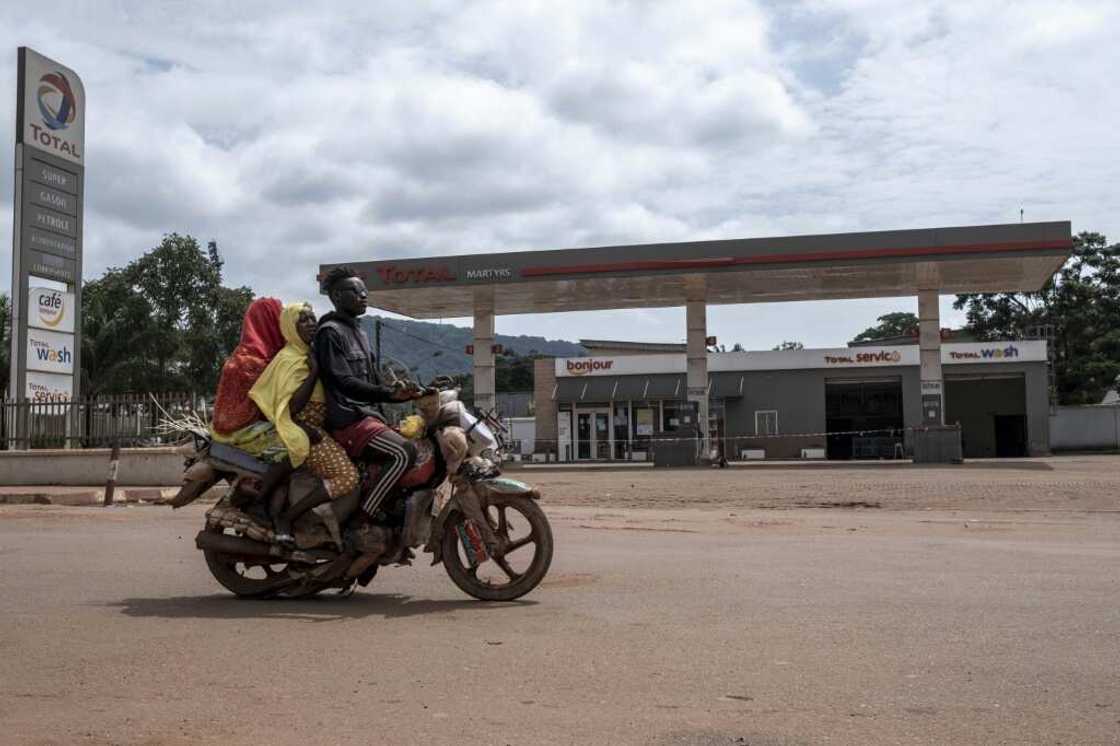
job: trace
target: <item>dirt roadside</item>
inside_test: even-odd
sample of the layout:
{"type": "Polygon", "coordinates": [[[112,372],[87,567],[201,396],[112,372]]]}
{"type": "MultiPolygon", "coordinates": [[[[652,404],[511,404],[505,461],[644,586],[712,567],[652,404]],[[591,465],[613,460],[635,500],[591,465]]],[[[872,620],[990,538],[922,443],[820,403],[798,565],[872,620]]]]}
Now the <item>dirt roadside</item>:
{"type": "MultiPolygon", "coordinates": [[[[926,466],[893,463],[877,464],[748,467],[719,469],[647,469],[587,470],[509,469],[508,475],[537,485],[548,504],[647,509],[732,509],[857,508],[888,510],[1077,511],[1120,511],[1120,455],[1091,455],[1022,460],[969,462],[962,465],[926,466]]],[[[105,487],[0,487],[0,504],[101,505],[105,487]]],[[[177,488],[117,488],[118,502],[157,503],[172,496],[177,488]]],[[[209,499],[217,499],[221,490],[212,490],[209,499]]]]}
{"type": "Polygon", "coordinates": [[[1120,455],[1064,457],[937,466],[889,465],[703,469],[652,469],[586,472],[521,470],[516,476],[539,487],[546,502],[562,505],[662,509],[688,508],[713,509],[867,508],[884,510],[1077,511],[1120,511],[1120,455]]]}

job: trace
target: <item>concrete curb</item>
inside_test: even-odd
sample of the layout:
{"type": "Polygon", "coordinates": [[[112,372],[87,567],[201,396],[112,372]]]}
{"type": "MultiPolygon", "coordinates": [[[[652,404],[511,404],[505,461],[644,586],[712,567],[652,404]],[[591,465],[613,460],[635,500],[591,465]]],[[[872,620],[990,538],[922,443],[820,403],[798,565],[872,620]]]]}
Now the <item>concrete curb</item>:
{"type": "MultiPolygon", "coordinates": [[[[103,486],[109,470],[111,449],[79,449],[59,450],[43,449],[0,451],[0,486],[22,487],[26,490],[50,490],[54,486],[85,490],[92,484],[103,486]]],[[[184,456],[175,448],[165,447],[120,449],[118,483],[138,487],[162,487],[179,483],[184,467],[184,456]]]]}
{"type": "MultiPolygon", "coordinates": [[[[102,506],[104,497],[104,487],[77,488],[43,487],[27,487],[15,488],[9,487],[0,491],[0,505],[50,505],[73,506],[102,506]]],[[[179,486],[169,487],[117,487],[114,496],[113,505],[136,504],[163,505],[178,492],[179,486]]],[[[217,501],[226,490],[225,486],[210,489],[195,502],[212,503],[217,501]]]]}

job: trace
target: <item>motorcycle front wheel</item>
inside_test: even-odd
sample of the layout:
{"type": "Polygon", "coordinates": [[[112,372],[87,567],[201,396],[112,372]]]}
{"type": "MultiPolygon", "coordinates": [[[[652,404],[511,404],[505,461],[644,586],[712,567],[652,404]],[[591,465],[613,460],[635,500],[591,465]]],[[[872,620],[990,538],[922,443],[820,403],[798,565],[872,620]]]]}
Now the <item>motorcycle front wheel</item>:
{"type": "Polygon", "coordinates": [[[460,511],[454,511],[448,516],[442,537],[442,561],[448,575],[458,588],[476,599],[488,601],[512,601],[532,591],[546,577],[553,555],[553,539],[551,529],[545,514],[533,499],[517,496],[498,496],[490,499],[486,512],[491,528],[499,538],[499,550],[481,562],[473,562],[463,538],[468,521],[460,511]]]}

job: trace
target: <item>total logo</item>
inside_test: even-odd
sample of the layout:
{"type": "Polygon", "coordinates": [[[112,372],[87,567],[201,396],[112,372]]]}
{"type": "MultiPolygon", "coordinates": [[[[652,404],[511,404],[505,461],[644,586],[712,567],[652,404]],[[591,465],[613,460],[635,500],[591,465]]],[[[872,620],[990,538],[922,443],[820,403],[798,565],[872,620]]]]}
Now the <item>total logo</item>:
{"type": "Polygon", "coordinates": [[[826,364],[850,364],[899,363],[902,359],[902,355],[898,350],[884,351],[875,352],[863,352],[852,355],[825,355],[824,357],[826,364]]]}
{"type": "Polygon", "coordinates": [[[892,351],[885,351],[873,353],[860,353],[856,355],[856,362],[886,362],[897,363],[901,361],[902,357],[900,351],[894,350],[892,351]]]}
{"type": "Polygon", "coordinates": [[[61,391],[44,384],[28,381],[29,398],[34,402],[63,402],[71,399],[71,394],[67,391],[61,391]]]}
{"type": "Polygon", "coordinates": [[[37,93],[37,101],[44,128],[29,122],[34,139],[44,146],[66,154],[76,159],[82,159],[76,145],[52,132],[65,130],[73,124],[77,115],[77,102],[69,81],[62,72],[52,72],[41,76],[37,93]]]}
{"type": "Polygon", "coordinates": [[[980,359],[984,360],[989,359],[999,360],[1019,357],[1019,349],[1013,345],[1008,345],[1007,347],[1001,348],[982,348],[978,351],[959,352],[955,351],[949,353],[951,359],[955,360],[972,359],[980,359]]]}
{"type": "Polygon", "coordinates": [[[402,268],[391,266],[378,268],[377,273],[385,284],[390,285],[413,284],[423,284],[441,282],[453,282],[457,279],[446,266],[436,267],[402,268]]]}
{"type": "Polygon", "coordinates": [[[77,107],[75,98],[68,80],[61,72],[55,72],[43,75],[40,80],[37,97],[38,105],[45,125],[51,130],[59,130],[66,129],[75,120],[77,107]]]}
{"type": "Polygon", "coordinates": [[[566,360],[566,369],[569,374],[575,376],[580,376],[599,371],[609,371],[613,366],[613,360],[604,360],[589,359],[585,360],[566,360]]]}
{"type": "Polygon", "coordinates": [[[32,350],[37,361],[62,365],[72,364],[73,360],[73,351],[66,345],[55,347],[48,342],[33,338],[29,340],[31,350],[32,350]]]}
{"type": "Polygon", "coordinates": [[[66,306],[63,294],[57,291],[39,292],[37,302],[37,312],[40,320],[45,327],[56,328],[62,323],[65,317],[66,306]]]}
{"type": "Polygon", "coordinates": [[[1004,348],[986,349],[981,350],[981,356],[984,358],[991,358],[998,359],[1018,357],[1020,352],[1015,346],[1011,345],[1004,348]]]}

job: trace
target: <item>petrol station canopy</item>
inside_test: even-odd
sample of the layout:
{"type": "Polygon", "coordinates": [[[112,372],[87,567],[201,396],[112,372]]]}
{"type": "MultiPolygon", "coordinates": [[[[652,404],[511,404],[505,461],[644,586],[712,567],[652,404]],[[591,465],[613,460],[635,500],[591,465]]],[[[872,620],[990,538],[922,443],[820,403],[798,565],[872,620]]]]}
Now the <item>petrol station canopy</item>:
{"type": "MultiPolygon", "coordinates": [[[[1038,291],[1069,256],[1072,247],[1069,221],[667,243],[347,262],[366,281],[371,306],[415,318],[468,317],[476,312],[476,298],[484,295],[494,314],[508,314],[683,306],[696,291],[690,278],[703,277],[703,299],[709,305],[853,298],[915,296],[921,290],[937,290],[940,294],[1038,291]]],[[[320,276],[337,264],[323,264],[320,276]]]]}

